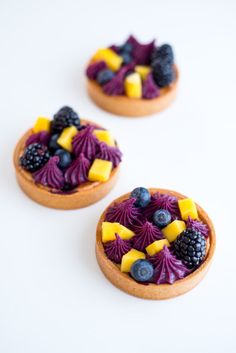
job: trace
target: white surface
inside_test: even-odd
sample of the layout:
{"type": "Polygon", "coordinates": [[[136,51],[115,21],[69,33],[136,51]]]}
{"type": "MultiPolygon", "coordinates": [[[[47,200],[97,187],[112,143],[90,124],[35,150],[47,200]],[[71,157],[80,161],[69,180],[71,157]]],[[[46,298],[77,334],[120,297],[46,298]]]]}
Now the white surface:
{"type": "Polygon", "coordinates": [[[235,62],[236,48],[235,1],[130,1],[126,0],[112,1],[16,1],[2,0],[0,6],[1,127],[0,131],[1,151],[1,187],[0,278],[0,353],[74,353],[79,352],[118,353],[123,352],[206,353],[235,352],[236,287],[235,282],[235,178],[235,96],[235,62]],[[114,287],[106,280],[98,268],[94,254],[95,226],[101,212],[112,199],[140,185],[174,189],[192,197],[202,205],[213,219],[217,233],[217,250],[214,263],[208,275],[196,289],[179,298],[162,302],[143,301],[127,295],[114,287]],[[123,172],[117,186],[105,199],[86,209],[68,212],[47,209],[29,200],[17,186],[11,159],[14,146],[20,136],[40,114],[52,116],[64,104],[71,105],[83,116],[97,121],[114,132],[124,153],[123,172]],[[174,45],[181,74],[181,82],[178,99],[172,107],[159,115],[144,119],[126,119],[113,116],[98,109],[89,99],[85,91],[84,67],[90,56],[100,46],[121,42],[132,32],[145,42],[157,37],[174,45]]]}

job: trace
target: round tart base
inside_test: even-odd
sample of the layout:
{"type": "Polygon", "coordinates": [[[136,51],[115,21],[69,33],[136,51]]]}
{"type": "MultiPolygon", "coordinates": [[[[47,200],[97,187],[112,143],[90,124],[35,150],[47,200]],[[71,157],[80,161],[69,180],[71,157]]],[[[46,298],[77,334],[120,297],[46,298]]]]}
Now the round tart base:
{"type": "Polygon", "coordinates": [[[178,70],[176,66],[174,66],[175,73],[176,77],[175,81],[169,86],[160,90],[160,96],[156,98],[152,99],[139,99],[129,98],[125,96],[110,96],[104,93],[101,86],[94,81],[87,79],[87,89],[89,94],[91,98],[98,106],[104,110],[114,114],[123,116],[132,117],[142,117],[150,115],[161,111],[168,107],[176,97],[179,78],[179,74],[178,70]]]}
{"type": "MultiPolygon", "coordinates": [[[[119,166],[112,170],[109,180],[103,183],[99,182],[87,182],[74,189],[69,193],[63,193],[53,192],[51,189],[35,183],[31,174],[19,166],[19,158],[23,151],[27,138],[32,134],[32,130],[30,128],[23,136],[16,145],[13,158],[16,174],[17,181],[21,188],[25,193],[28,196],[33,200],[40,204],[51,208],[67,210],[83,208],[97,202],[108,194],[114,186],[119,176],[119,166]]],[[[81,121],[84,123],[89,121],[81,121]]]]}
{"type": "MultiPolygon", "coordinates": [[[[171,284],[162,284],[158,285],[150,283],[146,285],[138,283],[127,274],[120,271],[120,267],[108,259],[104,251],[102,240],[102,234],[101,227],[104,220],[107,209],[115,203],[118,203],[130,197],[130,193],[127,193],[114,201],[106,208],[101,217],[97,226],[96,237],[96,255],[98,263],[102,271],[109,281],[113,283],[117,287],[127,293],[140,298],[146,299],[159,300],[172,298],[183,294],[194,288],[203,278],[206,274],[211,263],[215,250],[216,237],[213,225],[210,219],[204,210],[196,203],[199,217],[209,228],[208,249],[206,257],[204,261],[197,270],[186,277],[171,284]]],[[[152,194],[158,192],[174,196],[179,199],[186,198],[186,197],[176,192],[168,190],[151,188],[149,190],[152,194]]]]}

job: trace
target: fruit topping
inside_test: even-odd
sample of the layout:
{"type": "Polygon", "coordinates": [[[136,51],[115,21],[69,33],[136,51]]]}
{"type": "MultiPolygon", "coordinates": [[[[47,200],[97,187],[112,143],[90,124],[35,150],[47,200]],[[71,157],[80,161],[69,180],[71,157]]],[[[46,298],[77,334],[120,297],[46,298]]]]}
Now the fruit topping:
{"type": "Polygon", "coordinates": [[[104,142],[108,145],[111,146],[115,146],[115,141],[113,136],[109,131],[105,130],[94,129],[93,133],[97,138],[99,141],[104,142]]]}
{"type": "Polygon", "coordinates": [[[48,161],[40,170],[36,171],[33,175],[35,182],[48,187],[51,187],[58,190],[62,189],[64,185],[64,181],[63,172],[58,168],[59,158],[58,156],[52,156],[48,161]]]}
{"type": "Polygon", "coordinates": [[[205,224],[201,221],[194,219],[193,219],[190,217],[188,217],[186,224],[186,228],[191,230],[199,232],[206,238],[207,238],[209,234],[209,230],[206,224],[205,224]]]}
{"type": "Polygon", "coordinates": [[[157,240],[159,240],[163,238],[163,236],[161,230],[151,223],[147,221],[143,224],[143,225],[135,227],[135,234],[136,234],[133,239],[133,247],[138,250],[143,251],[145,251],[145,248],[152,243],[157,240]]]}
{"type": "Polygon", "coordinates": [[[70,152],[72,152],[72,141],[74,137],[78,132],[77,128],[74,126],[69,126],[71,127],[64,128],[64,129],[59,137],[57,141],[57,144],[64,148],[66,150],[70,152]]]}
{"type": "Polygon", "coordinates": [[[121,271],[124,272],[130,272],[132,266],[134,262],[140,259],[145,259],[146,255],[142,252],[139,251],[135,249],[131,249],[129,252],[124,255],[123,256],[121,262],[121,271]]]}
{"type": "Polygon", "coordinates": [[[114,223],[110,222],[103,222],[102,225],[102,239],[103,243],[104,243],[115,240],[116,238],[116,234],[118,234],[121,238],[125,240],[129,240],[135,235],[134,232],[127,228],[121,224],[117,222],[114,223]]]}
{"type": "Polygon", "coordinates": [[[182,199],[178,201],[179,209],[180,209],[181,217],[184,220],[188,220],[188,217],[190,217],[193,219],[198,219],[198,214],[196,205],[192,199],[188,198],[184,199],[182,199]]]}
{"type": "Polygon", "coordinates": [[[105,143],[101,142],[99,145],[98,152],[96,156],[99,160],[100,159],[112,162],[113,168],[117,167],[121,161],[122,154],[118,147],[113,147],[109,146],[105,143]]]}
{"type": "Polygon", "coordinates": [[[127,227],[132,229],[136,224],[137,226],[140,222],[140,211],[134,205],[134,204],[136,200],[133,198],[122,201],[123,202],[117,203],[116,203],[108,209],[105,220],[109,222],[118,222],[126,227],[127,227]]]}
{"type": "Polygon", "coordinates": [[[123,65],[126,65],[132,62],[133,60],[132,56],[128,53],[127,52],[124,52],[120,53],[121,58],[122,56],[123,61],[123,65]]]}
{"type": "Polygon", "coordinates": [[[152,263],[151,264],[148,260],[142,259],[134,262],[132,266],[130,271],[132,278],[139,282],[146,282],[151,281],[152,277],[153,277],[154,269],[152,263]]]}
{"type": "Polygon", "coordinates": [[[142,96],[142,85],[141,76],[137,73],[136,72],[128,75],[125,79],[124,86],[125,84],[125,92],[128,98],[141,98],[142,96]]]}
{"type": "Polygon", "coordinates": [[[75,187],[87,181],[88,173],[90,166],[90,161],[85,157],[83,153],[81,153],[72,163],[66,171],[65,174],[65,182],[70,185],[74,187],[75,187]]]}
{"type": "Polygon", "coordinates": [[[125,254],[130,251],[131,247],[131,245],[130,241],[122,239],[119,235],[120,234],[115,233],[115,240],[109,242],[104,245],[106,256],[112,261],[118,264],[119,263],[121,263],[122,257],[125,254]]]}
{"type": "Polygon", "coordinates": [[[107,69],[107,65],[106,65],[105,61],[97,61],[95,62],[90,64],[87,68],[86,73],[88,78],[92,80],[96,80],[97,76],[99,72],[105,69],[107,69]]]}
{"type": "Polygon", "coordinates": [[[51,123],[50,119],[49,119],[45,117],[38,117],[38,118],[34,125],[33,130],[34,133],[37,133],[41,131],[45,131],[49,132],[50,131],[51,123]]]}
{"type": "Polygon", "coordinates": [[[153,78],[156,84],[161,88],[163,88],[171,84],[175,78],[175,74],[173,68],[173,66],[168,63],[160,61],[161,60],[157,59],[152,63],[152,71],[153,78]]]}
{"type": "Polygon", "coordinates": [[[172,47],[168,44],[163,44],[162,46],[155,48],[152,54],[152,61],[154,61],[157,59],[161,61],[165,62],[171,65],[173,65],[174,61],[174,55],[172,47]]]}
{"type": "Polygon", "coordinates": [[[72,161],[71,154],[69,152],[62,149],[58,149],[55,153],[55,155],[59,157],[58,167],[63,170],[67,168],[68,168],[72,161]]]}
{"type": "Polygon", "coordinates": [[[103,85],[109,82],[115,75],[113,71],[109,69],[106,69],[99,71],[99,73],[98,73],[96,78],[97,82],[101,85],[103,85]]]}
{"type": "Polygon", "coordinates": [[[77,156],[82,153],[83,153],[85,157],[91,160],[95,157],[98,143],[97,139],[94,135],[93,133],[94,127],[92,126],[87,126],[87,127],[78,133],[77,134],[74,138],[72,142],[73,148],[73,153],[77,156]]]}
{"type": "Polygon", "coordinates": [[[131,54],[132,52],[132,50],[133,48],[131,43],[127,43],[123,44],[122,46],[120,46],[118,50],[119,50],[119,53],[127,53],[131,54]]]}
{"type": "Polygon", "coordinates": [[[151,196],[149,190],[143,187],[137,187],[131,192],[130,197],[135,199],[135,201],[134,205],[137,207],[146,207],[149,203],[151,199],[151,196]]]}
{"type": "Polygon", "coordinates": [[[96,181],[101,182],[105,182],[109,179],[112,169],[112,162],[100,159],[95,159],[92,164],[92,165],[89,170],[88,179],[90,181],[94,182],[96,181]]]}
{"type": "Polygon", "coordinates": [[[134,69],[136,73],[137,72],[140,75],[143,81],[147,78],[148,74],[151,72],[151,68],[148,66],[140,65],[136,65],[134,69]]]}
{"type": "Polygon", "coordinates": [[[47,146],[50,139],[50,133],[46,131],[41,131],[37,133],[34,133],[27,138],[25,145],[28,146],[33,143],[41,143],[43,145],[47,146]]]}
{"type": "Polygon", "coordinates": [[[145,216],[149,219],[152,219],[153,217],[154,212],[159,209],[165,209],[169,211],[172,217],[172,220],[179,218],[180,214],[178,205],[178,201],[176,197],[165,194],[156,193],[152,195],[151,200],[144,212],[145,216]]]}
{"type": "Polygon", "coordinates": [[[138,65],[147,65],[149,64],[151,59],[151,55],[154,49],[154,45],[155,41],[154,40],[151,42],[147,44],[142,44],[137,41],[135,37],[131,35],[126,42],[132,46],[132,55],[135,61],[138,65]]]}
{"type": "Polygon", "coordinates": [[[146,251],[150,257],[151,256],[152,256],[158,253],[162,250],[164,246],[168,246],[169,247],[170,245],[167,239],[162,239],[160,240],[154,241],[154,242],[146,247],[146,251]]]}
{"type": "Polygon", "coordinates": [[[54,116],[52,125],[52,129],[53,133],[58,133],[62,132],[63,129],[70,126],[75,126],[77,129],[80,125],[80,120],[78,114],[71,108],[67,106],[65,106],[59,110],[54,116]]]}
{"type": "Polygon", "coordinates": [[[157,285],[167,283],[172,284],[177,280],[184,278],[190,272],[183,263],[174,256],[170,251],[167,246],[163,246],[165,247],[157,254],[152,257],[149,258],[149,261],[153,264],[154,268],[153,280],[157,285]]]}
{"type": "Polygon", "coordinates": [[[185,265],[190,269],[193,269],[197,268],[205,257],[206,253],[206,240],[204,236],[199,232],[191,230],[185,230],[179,235],[174,243],[174,251],[178,259],[182,260],[185,265]]]}
{"type": "Polygon", "coordinates": [[[162,231],[164,235],[168,240],[169,242],[173,242],[177,237],[179,234],[183,232],[186,228],[185,222],[181,220],[176,220],[168,224],[164,229],[163,227],[162,231]]]}
{"type": "Polygon", "coordinates": [[[169,211],[167,210],[162,209],[155,211],[155,212],[153,216],[153,223],[160,228],[166,227],[171,221],[171,215],[169,211]]]}
{"type": "Polygon", "coordinates": [[[103,86],[103,91],[108,95],[122,95],[124,92],[124,81],[126,74],[133,70],[134,66],[134,64],[132,63],[128,65],[122,67],[114,77],[113,79],[103,86]]]}
{"type": "Polygon", "coordinates": [[[111,70],[115,71],[119,70],[123,60],[121,56],[120,56],[110,48],[104,48],[100,49],[99,49],[92,58],[92,61],[104,61],[111,70]]]}
{"type": "Polygon", "coordinates": [[[51,152],[55,152],[56,150],[61,148],[59,144],[58,145],[57,141],[60,136],[59,132],[58,134],[53,134],[50,139],[49,144],[49,146],[48,146],[51,152]]]}
{"type": "Polygon", "coordinates": [[[158,97],[160,94],[160,90],[158,86],[154,82],[152,74],[150,73],[144,81],[143,83],[142,90],[142,94],[143,98],[148,99],[152,99],[158,97]]]}
{"type": "Polygon", "coordinates": [[[23,154],[20,158],[20,164],[22,168],[30,172],[34,172],[38,170],[43,166],[46,164],[50,157],[48,149],[46,146],[40,143],[33,143],[26,147],[23,154]]]}

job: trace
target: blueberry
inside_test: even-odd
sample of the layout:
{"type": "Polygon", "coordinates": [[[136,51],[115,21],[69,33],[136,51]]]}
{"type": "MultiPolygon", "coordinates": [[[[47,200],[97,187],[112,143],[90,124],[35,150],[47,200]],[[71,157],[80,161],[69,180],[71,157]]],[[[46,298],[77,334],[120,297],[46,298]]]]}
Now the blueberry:
{"type": "Polygon", "coordinates": [[[97,82],[101,85],[103,85],[110,81],[114,76],[115,75],[114,72],[108,69],[103,69],[105,70],[101,70],[98,74],[96,78],[97,82]]]}
{"type": "Polygon", "coordinates": [[[126,65],[130,63],[131,63],[132,59],[131,55],[129,53],[123,52],[121,53],[120,54],[120,55],[123,59],[123,64],[126,65]]]}
{"type": "Polygon", "coordinates": [[[160,209],[155,212],[153,216],[153,221],[155,225],[161,228],[162,228],[168,225],[171,221],[171,215],[169,211],[162,209],[160,209]]]}
{"type": "Polygon", "coordinates": [[[142,187],[136,187],[131,193],[131,198],[135,198],[136,200],[134,204],[137,207],[145,207],[149,204],[151,197],[150,193],[149,192],[146,188],[142,187]]]}
{"type": "Polygon", "coordinates": [[[52,135],[50,140],[49,143],[49,149],[52,151],[56,151],[56,150],[60,149],[60,147],[57,143],[58,137],[59,139],[60,134],[56,134],[52,135]]]}
{"type": "Polygon", "coordinates": [[[129,53],[129,55],[132,51],[132,49],[133,49],[131,44],[130,43],[127,43],[123,44],[121,47],[120,45],[119,52],[122,53],[129,53]]]}
{"type": "Polygon", "coordinates": [[[131,268],[131,275],[136,281],[141,282],[146,282],[150,280],[152,278],[154,270],[153,266],[149,261],[142,259],[134,262],[131,268]]]}
{"type": "Polygon", "coordinates": [[[68,167],[71,163],[72,159],[71,158],[71,154],[69,152],[62,149],[58,149],[55,153],[55,155],[59,157],[59,161],[58,166],[60,169],[64,169],[68,167]]]}

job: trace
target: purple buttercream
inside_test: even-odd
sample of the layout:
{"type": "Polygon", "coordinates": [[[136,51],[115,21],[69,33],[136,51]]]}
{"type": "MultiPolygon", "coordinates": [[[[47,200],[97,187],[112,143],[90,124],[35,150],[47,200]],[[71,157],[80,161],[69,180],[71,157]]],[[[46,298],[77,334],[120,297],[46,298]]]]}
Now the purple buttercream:
{"type": "Polygon", "coordinates": [[[116,232],[115,237],[116,235],[116,239],[105,244],[104,243],[105,252],[108,258],[112,261],[116,263],[121,263],[122,256],[128,252],[132,248],[131,246],[131,242],[127,240],[123,240],[116,232]]]}
{"type": "Polygon", "coordinates": [[[132,55],[136,63],[140,65],[146,65],[150,64],[151,56],[155,46],[155,40],[147,44],[141,44],[141,43],[137,41],[135,37],[131,35],[126,42],[132,45],[132,55]]]}
{"type": "Polygon", "coordinates": [[[152,99],[158,97],[160,94],[160,90],[158,86],[155,83],[153,79],[153,77],[151,73],[149,73],[147,77],[143,83],[142,90],[142,94],[143,98],[148,99],[152,99]]]}
{"type": "Polygon", "coordinates": [[[99,144],[98,151],[96,158],[98,158],[104,160],[111,161],[113,165],[113,168],[117,167],[121,161],[122,154],[119,148],[115,147],[109,146],[105,143],[104,142],[100,142],[99,144]]]}
{"type": "Polygon", "coordinates": [[[96,80],[97,74],[102,70],[106,69],[107,67],[105,61],[99,61],[92,63],[87,67],[86,72],[87,77],[92,80],[96,80]]]}
{"type": "Polygon", "coordinates": [[[65,182],[74,187],[75,187],[87,181],[87,177],[91,162],[85,157],[83,153],[81,153],[72,163],[65,173],[65,182]]]}
{"type": "Polygon", "coordinates": [[[109,49],[113,50],[115,53],[119,53],[119,46],[115,45],[111,45],[110,47],[109,45],[109,49]]]}
{"type": "Polygon", "coordinates": [[[144,214],[147,218],[148,219],[152,219],[153,215],[156,210],[163,209],[167,210],[171,213],[172,219],[173,220],[180,218],[180,214],[178,205],[178,201],[176,197],[165,194],[155,193],[157,194],[152,195],[151,200],[151,201],[145,209],[144,214]]]}
{"type": "Polygon", "coordinates": [[[40,143],[46,146],[48,145],[50,138],[50,133],[46,131],[41,131],[37,133],[35,133],[29,136],[25,143],[26,147],[33,143],[40,143]]]}
{"type": "Polygon", "coordinates": [[[103,87],[103,91],[108,95],[120,95],[124,94],[124,81],[126,74],[127,74],[134,69],[135,66],[134,63],[130,63],[130,64],[123,66],[117,73],[112,80],[111,80],[106,84],[103,87]]]}
{"type": "Polygon", "coordinates": [[[209,234],[209,230],[208,226],[201,221],[194,219],[193,219],[190,217],[188,217],[188,219],[186,223],[186,228],[195,231],[200,232],[203,236],[207,238],[209,234]]]}
{"type": "Polygon", "coordinates": [[[117,222],[123,225],[128,228],[132,228],[131,229],[137,225],[141,225],[140,218],[140,213],[139,209],[134,206],[136,199],[132,198],[131,198],[115,204],[109,208],[106,214],[106,221],[111,222],[117,222]]]}
{"type": "Polygon", "coordinates": [[[136,235],[132,238],[133,246],[136,250],[144,251],[146,247],[154,241],[162,239],[163,237],[161,230],[150,222],[146,221],[143,225],[135,227],[135,233],[136,235]]]}
{"type": "Polygon", "coordinates": [[[98,141],[94,134],[93,135],[94,126],[87,126],[87,127],[79,132],[73,139],[72,143],[73,149],[73,153],[77,156],[83,153],[85,157],[91,160],[95,157],[97,149],[98,143],[98,141]]]}
{"type": "Polygon", "coordinates": [[[33,175],[35,182],[41,184],[45,186],[51,187],[58,190],[62,189],[64,185],[64,179],[62,171],[59,169],[57,165],[59,161],[59,156],[55,156],[50,158],[48,162],[38,171],[36,171],[33,175]]]}
{"type": "Polygon", "coordinates": [[[163,250],[158,253],[152,257],[149,257],[150,262],[153,264],[154,268],[154,272],[153,279],[156,284],[164,284],[166,283],[173,284],[175,281],[183,278],[191,272],[187,269],[184,264],[173,255],[170,251],[167,246],[164,246],[163,250]]]}

